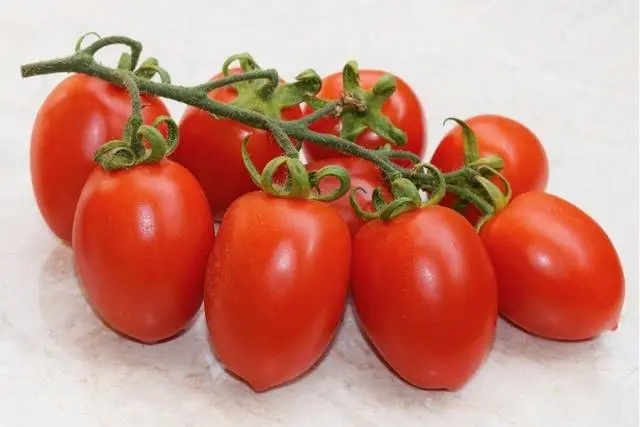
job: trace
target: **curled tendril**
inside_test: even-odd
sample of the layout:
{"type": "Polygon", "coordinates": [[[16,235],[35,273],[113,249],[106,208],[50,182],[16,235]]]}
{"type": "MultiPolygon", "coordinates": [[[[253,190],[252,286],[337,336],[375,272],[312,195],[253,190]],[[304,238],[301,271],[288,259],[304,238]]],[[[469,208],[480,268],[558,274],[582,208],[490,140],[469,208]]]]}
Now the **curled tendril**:
{"type": "Polygon", "coordinates": [[[273,159],[266,165],[262,173],[258,171],[251,159],[247,147],[251,135],[247,135],[244,139],[241,148],[242,158],[245,166],[254,184],[267,193],[277,197],[299,198],[308,199],[311,194],[311,185],[308,171],[299,159],[286,156],[280,156],[273,159]],[[275,175],[282,167],[286,167],[287,177],[285,182],[281,184],[276,182],[275,175]]]}
{"type": "Polygon", "coordinates": [[[167,143],[162,134],[157,128],[147,125],[141,125],[137,131],[136,137],[140,139],[141,142],[145,141],[149,143],[149,148],[145,147],[144,153],[136,159],[136,164],[144,164],[155,163],[165,158],[167,150],[167,143]]]}
{"type": "Polygon", "coordinates": [[[154,121],[152,126],[160,130],[161,125],[166,125],[167,132],[166,145],[167,146],[166,153],[167,156],[173,153],[177,147],[179,139],[179,130],[178,125],[175,120],[168,116],[158,116],[154,121]]]}
{"type": "Polygon", "coordinates": [[[94,32],[88,32],[84,34],[77,40],[77,41],[75,45],[74,52],[78,52],[82,49],[82,45],[87,37],[91,35],[97,37],[95,38],[100,39],[102,38],[98,33],[94,32]]]}
{"type": "Polygon", "coordinates": [[[129,145],[129,144],[122,140],[112,140],[102,145],[96,152],[93,159],[106,170],[109,171],[127,168],[134,166],[136,163],[136,155],[129,145]]]}
{"type": "Polygon", "coordinates": [[[120,36],[109,36],[100,38],[92,43],[88,46],[75,53],[83,52],[93,57],[98,51],[108,46],[115,45],[124,45],[130,48],[130,62],[128,70],[131,71],[137,66],[142,50],[142,44],[138,41],[128,37],[120,36]]]}
{"type": "Polygon", "coordinates": [[[501,189],[489,179],[481,175],[477,175],[475,179],[482,187],[486,192],[495,210],[494,214],[505,208],[511,198],[512,192],[510,184],[504,176],[495,170],[486,166],[480,167],[491,174],[496,176],[502,182],[505,187],[505,193],[503,193],[501,189]]]}
{"type": "Polygon", "coordinates": [[[249,135],[245,136],[241,145],[241,153],[243,162],[253,182],[256,186],[260,187],[261,183],[261,175],[255,166],[252,160],[248,151],[248,145],[250,138],[252,134],[247,134],[249,135]]]}
{"type": "Polygon", "coordinates": [[[391,183],[391,188],[393,195],[397,198],[408,198],[419,204],[421,203],[421,198],[420,193],[418,189],[414,183],[408,179],[400,177],[401,178],[394,179],[391,183]]]}
{"type": "Polygon", "coordinates": [[[229,68],[233,62],[238,61],[242,70],[245,72],[258,70],[262,68],[257,64],[253,58],[249,53],[243,52],[244,53],[235,54],[231,56],[223,63],[222,70],[223,74],[225,77],[230,75],[229,68]]]}
{"type": "Polygon", "coordinates": [[[355,213],[361,218],[368,220],[373,220],[379,218],[379,210],[377,209],[373,212],[366,211],[361,207],[356,199],[357,193],[361,192],[366,194],[367,192],[364,188],[360,187],[355,187],[351,192],[349,198],[350,204],[355,213]]]}
{"type": "Polygon", "coordinates": [[[145,78],[150,80],[157,75],[160,77],[160,81],[165,84],[171,84],[171,78],[168,72],[164,68],[160,67],[157,59],[152,57],[147,59],[135,70],[134,75],[145,78]]]}
{"type": "Polygon", "coordinates": [[[420,163],[415,166],[414,170],[419,172],[426,169],[429,173],[435,177],[437,181],[437,185],[435,189],[430,193],[428,200],[423,204],[428,205],[434,205],[439,204],[444,197],[446,193],[447,188],[447,184],[444,176],[440,170],[432,164],[426,163],[420,163]]]}
{"type": "Polygon", "coordinates": [[[348,192],[351,185],[351,180],[348,171],[342,167],[333,165],[329,165],[322,168],[317,171],[315,171],[311,177],[311,186],[318,189],[317,194],[313,195],[312,199],[325,202],[330,202],[338,199],[345,195],[348,192]],[[334,177],[338,179],[340,185],[336,189],[329,193],[323,194],[320,192],[319,187],[320,181],[328,177],[334,177]]]}
{"type": "Polygon", "coordinates": [[[408,197],[399,197],[387,204],[382,211],[379,212],[379,218],[384,221],[390,220],[394,218],[402,213],[412,209],[418,208],[422,205],[413,199],[408,197]]]}
{"type": "Polygon", "coordinates": [[[476,136],[472,130],[465,121],[452,117],[450,117],[444,120],[443,125],[444,125],[449,121],[453,121],[461,127],[463,136],[464,162],[466,166],[478,160],[480,157],[476,136]]]}
{"type": "Polygon", "coordinates": [[[265,167],[261,179],[261,187],[263,191],[274,196],[279,197],[297,198],[308,199],[311,193],[311,187],[308,172],[300,160],[285,156],[280,156],[271,160],[265,167]],[[287,175],[287,179],[284,185],[279,185],[274,182],[275,173],[282,167],[286,167],[287,175]]]}

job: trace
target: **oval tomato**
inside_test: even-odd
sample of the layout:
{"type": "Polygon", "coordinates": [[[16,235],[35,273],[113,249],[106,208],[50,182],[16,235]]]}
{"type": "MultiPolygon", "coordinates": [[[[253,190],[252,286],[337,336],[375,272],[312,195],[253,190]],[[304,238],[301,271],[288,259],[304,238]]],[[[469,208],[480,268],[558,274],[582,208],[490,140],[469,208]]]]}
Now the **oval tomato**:
{"type": "MultiPolygon", "coordinates": [[[[409,85],[396,75],[396,91],[384,102],[381,112],[388,117],[392,124],[406,132],[407,140],[406,144],[402,146],[391,145],[393,148],[412,152],[422,158],[426,150],[427,138],[427,122],[420,101],[409,85]]],[[[322,99],[329,100],[337,100],[343,92],[342,73],[338,72],[324,78],[322,87],[317,96],[322,99]]],[[[345,154],[318,144],[303,144],[303,151],[308,161],[313,161],[346,156],[345,154]]],[[[339,118],[327,116],[311,124],[310,129],[322,133],[340,136],[341,122],[339,118]]],[[[378,148],[388,142],[370,130],[365,130],[356,138],[355,143],[368,148],[378,148]]],[[[361,88],[369,90],[385,72],[378,70],[359,70],[361,88]]],[[[305,103],[302,108],[303,115],[310,115],[314,110],[305,103]]]]}
{"type": "Polygon", "coordinates": [[[496,282],[490,260],[474,228],[460,214],[438,205],[406,212],[387,222],[376,220],[370,222],[361,228],[354,241],[351,278],[353,299],[359,321],[370,340],[381,356],[402,379],[420,388],[454,390],[463,386],[480,366],[491,348],[497,321],[497,295],[496,282]]]}
{"type": "MultiPolygon", "coordinates": [[[[547,187],[549,173],[548,160],[544,148],[534,133],[522,124],[508,117],[487,114],[472,117],[464,121],[476,135],[478,149],[481,157],[492,155],[499,155],[504,160],[504,168],[501,173],[510,183],[513,197],[528,191],[543,190],[547,187]]],[[[463,136],[461,127],[456,125],[442,140],[436,149],[431,160],[432,164],[444,172],[450,172],[461,168],[464,164],[463,136]]],[[[470,205],[465,212],[465,216],[472,222],[476,222],[480,215],[478,209],[470,205]]],[[[445,206],[453,207],[457,199],[448,193],[440,204],[445,206]]],[[[502,187],[501,182],[496,178],[492,178],[493,182],[502,187]]]]}
{"type": "MultiPolygon", "coordinates": [[[[47,225],[55,235],[67,244],[71,244],[73,219],[79,195],[88,177],[96,166],[93,157],[96,151],[102,144],[120,137],[131,112],[130,96],[125,90],[97,78],[81,74],[75,74],[65,79],[52,90],[38,111],[33,127],[30,151],[30,167],[33,191],[40,211],[47,225]]],[[[144,122],[151,125],[156,117],[169,114],[164,103],[158,98],[142,94],[141,101],[145,107],[142,111],[144,122]]]]}
{"type": "MultiPolygon", "coordinates": [[[[355,157],[340,157],[312,162],[305,166],[310,171],[315,171],[327,166],[334,165],[343,167],[349,172],[351,179],[351,189],[360,187],[365,191],[356,193],[356,199],[358,203],[364,210],[373,211],[371,197],[374,189],[378,187],[382,189],[383,196],[389,201],[392,197],[387,185],[379,169],[372,163],[363,159],[355,157]]],[[[350,191],[340,198],[330,203],[339,213],[349,228],[352,238],[366,221],[356,214],[350,204],[350,191]]],[[[322,193],[330,193],[339,187],[339,182],[337,178],[331,177],[326,177],[320,181],[319,187],[322,193]]]]}
{"type": "MultiPolygon", "coordinates": [[[[241,195],[257,189],[250,177],[242,160],[241,145],[246,136],[251,134],[247,148],[251,158],[258,171],[262,171],[265,165],[271,160],[281,154],[282,150],[269,132],[251,127],[229,119],[214,119],[209,112],[190,106],[186,110],[179,125],[179,144],[171,158],[189,169],[198,180],[206,193],[214,219],[218,221],[232,202],[241,195]]],[[[237,98],[237,92],[231,85],[213,90],[209,94],[210,98],[223,103],[228,103],[237,98]]],[[[281,114],[283,120],[295,120],[302,116],[299,106],[283,108],[281,114]]],[[[213,79],[220,79],[223,74],[218,74],[213,79]]],[[[239,69],[233,69],[231,74],[238,73],[239,69]]]]}
{"type": "Polygon", "coordinates": [[[541,192],[529,192],[516,197],[506,208],[484,224],[480,234],[491,257],[498,281],[500,311],[503,316],[526,331],[542,337],[560,340],[580,340],[592,338],[607,330],[616,329],[624,297],[624,276],[616,250],[602,228],[590,217],[580,209],[559,197],[541,192]]]}
{"type": "Polygon", "coordinates": [[[97,167],[89,178],[81,193],[74,222],[73,243],[77,272],[89,302],[104,322],[122,334],[146,343],[157,342],[171,337],[183,330],[194,317],[202,302],[206,264],[214,239],[213,223],[206,197],[195,178],[183,167],[167,159],[156,164],[135,166],[131,169],[109,172],[97,167]]]}
{"type": "Polygon", "coordinates": [[[351,245],[349,231],[335,209],[322,202],[271,197],[262,192],[252,192],[236,200],[224,216],[209,263],[205,288],[205,312],[211,343],[216,356],[227,369],[246,381],[254,390],[263,391],[290,381],[307,371],[320,359],[330,343],[342,318],[347,296],[351,245]]]}

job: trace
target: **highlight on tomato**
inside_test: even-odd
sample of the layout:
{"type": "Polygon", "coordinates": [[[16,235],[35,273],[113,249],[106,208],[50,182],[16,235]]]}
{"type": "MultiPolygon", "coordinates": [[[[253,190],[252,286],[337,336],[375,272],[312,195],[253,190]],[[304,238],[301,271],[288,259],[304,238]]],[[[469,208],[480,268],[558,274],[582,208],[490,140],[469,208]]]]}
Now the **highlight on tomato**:
{"type": "Polygon", "coordinates": [[[101,165],[94,168],[81,192],[73,225],[73,246],[77,274],[88,301],[98,316],[109,326],[122,335],[144,343],[155,343],[174,337],[190,325],[202,303],[206,264],[214,239],[213,221],[205,194],[193,175],[182,166],[164,158],[176,143],[177,125],[166,118],[159,118],[171,125],[170,140],[167,144],[156,127],[140,126],[132,144],[124,138],[103,145],[95,157],[101,165]],[[152,146],[145,149],[142,140],[152,146]]]}
{"type": "MultiPolygon", "coordinates": [[[[265,391],[289,382],[308,372],[325,354],[341,322],[347,298],[351,249],[350,232],[336,209],[312,197],[308,174],[300,161],[281,156],[268,164],[261,178],[256,178],[264,190],[248,193],[233,202],[222,221],[210,259],[206,277],[204,309],[213,353],[225,368],[243,380],[255,391],[265,391]],[[273,186],[272,180],[276,170],[285,163],[291,178],[285,188],[273,186]]],[[[344,193],[349,182],[341,184],[344,193]]]]}
{"type": "MultiPolygon", "coordinates": [[[[453,172],[468,164],[491,157],[499,159],[500,173],[510,184],[512,193],[514,197],[525,192],[537,190],[542,191],[546,189],[549,175],[549,166],[545,149],[535,134],[523,124],[509,117],[493,114],[484,114],[471,117],[463,121],[455,119],[457,126],[450,130],[440,142],[432,156],[431,163],[443,172],[453,172]]],[[[481,215],[479,210],[473,205],[465,204],[462,210],[464,214],[472,223],[476,223],[481,215]]],[[[453,208],[460,201],[454,194],[447,194],[440,204],[453,208]]],[[[492,181],[504,190],[501,181],[493,176],[492,181]]]]}
{"type": "MultiPolygon", "coordinates": [[[[209,112],[189,105],[184,113],[180,122],[180,143],[171,158],[191,171],[198,180],[206,193],[214,219],[219,221],[230,204],[241,195],[258,189],[251,179],[244,166],[240,148],[244,139],[251,135],[248,150],[257,168],[261,171],[270,160],[282,154],[282,150],[268,130],[256,129],[233,120],[214,118],[209,112]]],[[[294,120],[303,116],[299,105],[305,95],[316,93],[322,81],[314,72],[300,74],[294,83],[286,84],[281,79],[277,86],[270,80],[260,79],[240,82],[210,90],[208,95],[212,100],[259,112],[273,118],[285,120],[294,120]]],[[[256,71],[261,68],[247,53],[230,57],[223,66],[223,71],[212,78],[213,82],[225,76],[256,71]],[[239,60],[241,68],[229,68],[232,62],[239,60]]]]}
{"type": "MultiPolygon", "coordinates": [[[[347,100],[348,104],[342,111],[339,117],[326,116],[312,123],[309,128],[320,133],[336,135],[365,147],[375,149],[391,142],[393,149],[408,151],[422,158],[426,150],[427,142],[427,121],[426,114],[418,97],[409,84],[399,77],[381,70],[369,69],[359,70],[356,61],[349,61],[342,71],[325,77],[322,81],[322,86],[317,95],[318,101],[303,103],[302,112],[305,116],[312,114],[324,101],[347,100]]],[[[319,144],[305,143],[302,149],[309,162],[345,156],[345,154],[319,144]]],[[[396,161],[405,166],[409,164],[401,160],[396,161]]]]}
{"type": "Polygon", "coordinates": [[[503,316],[527,332],[549,339],[572,341],[594,338],[607,330],[616,330],[623,304],[625,283],[622,267],[615,248],[604,230],[587,214],[571,203],[557,196],[538,191],[533,191],[516,196],[505,209],[499,212],[482,226],[480,235],[490,256],[496,273],[499,292],[499,309],[503,316]]]}
{"type": "Polygon", "coordinates": [[[483,363],[492,347],[497,321],[497,285],[490,259],[475,229],[458,212],[433,204],[438,202],[437,197],[423,205],[418,198],[413,202],[417,207],[403,211],[396,205],[400,198],[390,203],[379,218],[372,220],[361,228],[354,239],[351,269],[352,294],[358,321],[378,353],[399,377],[418,388],[456,390],[466,384],[483,363]]]}
{"type": "MultiPolygon", "coordinates": [[[[131,106],[130,96],[126,90],[98,78],[82,74],[73,74],[57,85],[50,93],[39,109],[33,126],[30,150],[30,166],[32,186],[38,206],[43,218],[51,232],[66,244],[71,244],[73,220],[80,193],[87,179],[95,167],[93,156],[97,149],[107,141],[118,138],[129,117],[131,106]]],[[[159,98],[149,95],[142,95],[141,100],[145,107],[142,111],[143,122],[150,125],[157,117],[170,115],[167,108],[159,98]]]]}

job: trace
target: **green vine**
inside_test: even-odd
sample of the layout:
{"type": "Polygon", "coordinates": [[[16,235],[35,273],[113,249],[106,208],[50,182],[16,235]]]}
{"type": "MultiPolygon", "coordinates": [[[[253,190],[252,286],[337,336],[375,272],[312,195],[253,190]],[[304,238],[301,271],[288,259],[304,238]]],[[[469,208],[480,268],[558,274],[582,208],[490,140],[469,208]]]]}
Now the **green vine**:
{"type": "MultiPolygon", "coordinates": [[[[153,57],[145,61],[136,69],[142,52],[142,43],[124,36],[100,37],[91,32],[79,40],[74,53],[65,57],[22,65],[21,72],[23,78],[54,73],[81,73],[101,79],[127,89],[132,98],[132,114],[121,139],[109,142],[99,149],[94,158],[106,169],[126,168],[138,164],[158,161],[170,153],[177,145],[177,126],[172,119],[164,117],[152,126],[143,125],[140,113],[140,92],[173,100],[205,110],[215,117],[233,120],[258,129],[269,130],[286,155],[276,159],[262,172],[257,171],[246,154],[245,164],[254,181],[273,195],[284,197],[303,196],[326,201],[335,199],[345,194],[350,186],[348,173],[336,167],[310,174],[302,171],[297,149],[292,140],[314,143],[373,162],[383,171],[394,192],[395,200],[387,203],[382,200],[379,192],[374,192],[376,212],[365,212],[356,205],[353,193],[351,199],[355,210],[364,217],[390,219],[405,210],[426,204],[415,197],[420,190],[430,195],[427,204],[437,203],[447,191],[468,203],[474,203],[486,217],[496,212],[493,201],[503,202],[491,188],[492,182],[478,178],[490,174],[499,174],[503,161],[497,156],[479,157],[474,135],[464,122],[454,119],[462,127],[465,140],[465,165],[459,170],[444,174],[431,165],[420,163],[421,159],[411,153],[391,149],[390,144],[402,145],[405,135],[376,111],[395,89],[395,77],[386,74],[369,93],[358,89],[358,65],[351,60],[345,67],[346,90],[344,96],[333,102],[322,101],[314,96],[320,90],[321,80],[313,70],[306,70],[297,77],[295,83],[281,84],[276,69],[261,69],[248,54],[233,55],[224,63],[224,77],[193,86],[175,85],[153,57]],[[238,96],[238,100],[228,104],[216,101],[207,96],[210,91],[228,85],[238,88],[257,87],[258,99],[238,96]],[[364,125],[377,129],[391,143],[381,149],[367,149],[352,142],[353,136],[364,125]],[[310,123],[328,115],[345,116],[348,125],[340,137],[309,130],[310,123]],[[118,68],[111,68],[96,61],[95,54],[110,45],[124,45],[130,50],[122,54],[118,68]],[[307,101],[316,111],[298,120],[288,121],[279,118],[279,109],[307,101]],[[325,176],[334,176],[340,180],[339,189],[329,195],[318,195],[314,190],[325,176]],[[272,183],[276,170],[285,166],[290,176],[282,188],[272,183]],[[409,159],[416,167],[406,168],[391,161],[398,158],[409,159]],[[164,122],[170,130],[166,140],[156,127],[164,122]],[[229,65],[236,60],[240,63],[241,73],[230,73],[229,65]],[[89,34],[99,37],[85,48],[81,46],[89,34]],[[491,197],[478,193],[479,183],[491,197]],[[160,82],[151,80],[156,74],[160,77],[160,82]]],[[[245,155],[247,141],[242,146],[245,155]]]]}

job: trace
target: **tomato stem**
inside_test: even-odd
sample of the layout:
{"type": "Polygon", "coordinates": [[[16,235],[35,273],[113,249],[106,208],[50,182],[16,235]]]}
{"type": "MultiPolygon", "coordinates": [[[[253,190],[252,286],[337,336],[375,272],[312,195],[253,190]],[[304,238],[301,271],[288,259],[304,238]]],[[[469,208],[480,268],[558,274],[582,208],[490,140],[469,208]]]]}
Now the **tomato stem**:
{"type": "MultiPolygon", "coordinates": [[[[417,156],[399,151],[368,149],[352,142],[347,138],[312,131],[307,126],[326,115],[350,115],[353,120],[343,131],[351,138],[364,125],[383,136],[392,144],[402,144],[406,136],[401,130],[395,128],[377,109],[395,91],[395,78],[391,75],[384,75],[369,92],[360,88],[357,63],[351,60],[343,70],[345,92],[339,101],[329,102],[314,97],[321,87],[321,78],[311,69],[299,74],[294,83],[280,84],[278,73],[275,69],[262,70],[248,53],[231,56],[223,65],[223,78],[192,86],[171,85],[168,74],[159,68],[155,59],[145,60],[135,72],[142,50],[142,43],[130,38],[121,36],[102,37],[82,49],[85,37],[80,39],[73,54],[66,57],[26,64],[21,67],[22,77],[59,73],[81,73],[95,77],[127,89],[132,97],[132,115],[121,140],[110,141],[96,153],[96,158],[107,170],[128,167],[143,162],[155,161],[171,152],[177,142],[177,125],[170,118],[163,119],[169,130],[169,137],[161,144],[158,138],[157,123],[150,127],[142,124],[140,112],[140,93],[145,93],[190,105],[208,112],[217,118],[225,118],[256,128],[270,131],[288,159],[284,164],[297,170],[298,152],[292,140],[311,142],[373,162],[383,171],[389,183],[402,176],[430,194],[430,203],[436,203],[443,195],[443,182],[447,191],[476,206],[486,215],[494,213],[494,207],[479,194],[475,178],[487,166],[497,171],[502,168],[502,160],[496,156],[479,159],[476,138],[466,124],[457,119],[452,119],[462,126],[465,138],[465,166],[457,171],[443,174],[431,165],[425,164],[416,168],[403,168],[391,160],[397,158],[406,158],[419,165],[421,160],[417,156]],[[259,89],[260,96],[271,97],[268,101],[255,96],[252,105],[225,104],[211,99],[207,94],[212,90],[228,85],[244,85],[259,89]],[[128,47],[126,69],[114,69],[101,64],[93,56],[104,47],[119,44],[128,47]],[[284,121],[279,116],[280,109],[298,104],[305,101],[317,111],[308,116],[294,121],[284,121]],[[243,73],[231,74],[229,68],[234,61],[239,61],[243,73]],[[150,80],[156,73],[160,76],[160,82],[150,80]],[[142,142],[143,137],[148,143],[149,148],[142,142]]],[[[253,180],[260,184],[262,174],[254,168],[247,167],[253,180]]],[[[393,216],[409,202],[395,204],[385,215],[393,216]]],[[[322,198],[331,198],[344,190],[345,182],[341,179],[340,191],[322,198]]],[[[342,174],[332,169],[325,174],[337,177],[342,174]]],[[[401,197],[415,202],[411,197],[401,197]]]]}

